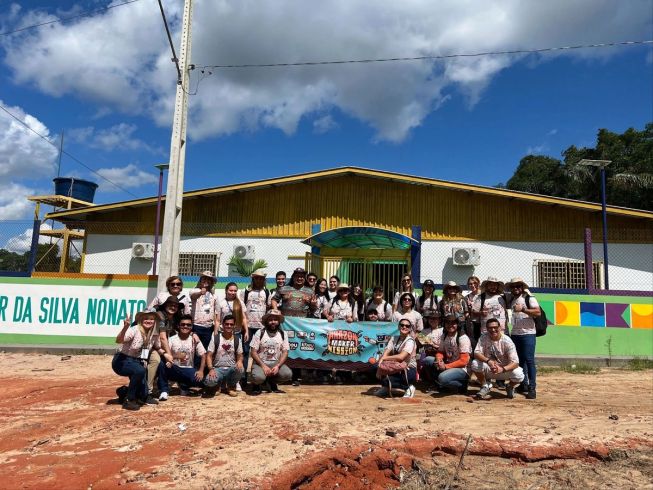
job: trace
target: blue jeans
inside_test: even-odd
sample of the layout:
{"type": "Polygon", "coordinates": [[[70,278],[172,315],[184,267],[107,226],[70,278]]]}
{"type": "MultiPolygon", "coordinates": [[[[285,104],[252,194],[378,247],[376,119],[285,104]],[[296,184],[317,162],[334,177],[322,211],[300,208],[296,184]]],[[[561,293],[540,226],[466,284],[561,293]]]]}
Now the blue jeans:
{"type": "Polygon", "coordinates": [[[169,368],[167,367],[165,362],[162,361],[159,365],[158,370],[158,375],[157,386],[160,392],[170,392],[169,380],[178,382],[181,389],[186,389],[189,387],[199,387],[203,386],[201,382],[196,380],[195,377],[196,370],[191,367],[181,367],[174,364],[169,368]]]}
{"type": "Polygon", "coordinates": [[[437,383],[441,389],[458,390],[467,384],[469,377],[466,368],[452,368],[441,371],[437,379],[437,383]]]}
{"type": "Polygon", "coordinates": [[[536,369],[535,360],[536,338],[536,334],[518,335],[513,335],[511,338],[514,342],[517,354],[519,358],[519,365],[523,369],[525,376],[523,383],[524,386],[531,390],[536,390],[536,369]]]}
{"type": "Polygon", "coordinates": [[[121,376],[129,376],[129,383],[127,397],[128,400],[140,400],[144,401],[147,397],[148,393],[147,378],[147,371],[140,360],[126,355],[119,352],[114,355],[112,362],[112,368],[115,373],[121,376]]]}
{"type": "Polygon", "coordinates": [[[409,368],[407,371],[407,376],[405,376],[403,372],[390,375],[381,379],[381,385],[388,388],[388,377],[393,389],[397,388],[400,389],[407,389],[409,385],[414,385],[416,381],[416,368],[409,368]],[[408,381],[408,384],[405,382],[408,381]]]}
{"type": "Polygon", "coordinates": [[[204,348],[207,349],[211,339],[213,335],[213,326],[208,327],[200,325],[194,324],[193,327],[193,332],[197,335],[201,342],[204,348]]]}
{"type": "Polygon", "coordinates": [[[221,387],[224,381],[226,381],[227,387],[231,389],[234,389],[238,381],[240,380],[242,373],[237,367],[215,367],[216,375],[216,379],[209,379],[208,376],[204,378],[203,382],[206,387],[221,387]]]}

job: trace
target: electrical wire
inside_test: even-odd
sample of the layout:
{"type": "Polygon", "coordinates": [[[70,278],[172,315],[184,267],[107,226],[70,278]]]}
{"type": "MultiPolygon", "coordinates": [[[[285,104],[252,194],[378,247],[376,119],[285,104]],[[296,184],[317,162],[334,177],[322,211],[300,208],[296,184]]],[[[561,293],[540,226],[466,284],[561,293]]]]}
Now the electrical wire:
{"type": "Polygon", "coordinates": [[[165,14],[163,5],[161,0],[158,0],[158,5],[159,5],[162,18],[166,32],[169,43],[170,48],[172,52],[172,60],[175,64],[178,76],[178,84],[182,84],[182,75],[178,60],[169,28],[165,14]]]}
{"type": "MultiPolygon", "coordinates": [[[[65,150],[61,150],[61,152],[88,170],[99,176],[101,178],[114,186],[118,189],[136,198],[139,197],[125,189],[109,179],[100,174],[98,171],[87,165],[65,150]]],[[[43,135],[39,133],[7,109],[0,103],[0,109],[2,110],[26,128],[39,137],[58,150],[60,150],[59,147],[43,135]]]]}
{"type": "Polygon", "coordinates": [[[111,5],[105,7],[92,10],[85,11],[79,14],[65,18],[61,18],[31,25],[0,33],[0,36],[10,35],[15,33],[24,31],[30,29],[47,25],[55,23],[63,22],[86,16],[96,13],[109,10],[118,7],[126,5],[136,2],[140,0],[127,0],[122,3],[111,5]]]}
{"type": "Polygon", "coordinates": [[[257,68],[306,66],[369,63],[385,62],[408,61],[436,60],[441,59],[464,58],[479,57],[497,55],[526,54],[532,54],[568,50],[572,50],[590,48],[595,48],[652,44],[653,40],[641,40],[637,41],[622,41],[606,43],[601,43],[567,46],[541,48],[535,49],[522,49],[499,51],[492,51],[473,53],[466,53],[443,55],[432,55],[412,57],[401,57],[366,59],[332,60],[277,63],[245,64],[233,64],[197,65],[197,68],[206,69],[257,68]]]}

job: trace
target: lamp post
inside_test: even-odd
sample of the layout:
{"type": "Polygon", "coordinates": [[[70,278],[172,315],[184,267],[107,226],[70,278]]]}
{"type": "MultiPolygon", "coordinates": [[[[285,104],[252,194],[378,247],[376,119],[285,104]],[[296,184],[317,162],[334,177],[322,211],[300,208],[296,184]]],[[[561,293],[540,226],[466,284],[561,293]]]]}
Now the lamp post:
{"type": "Polygon", "coordinates": [[[597,160],[583,159],[578,162],[579,165],[588,166],[599,167],[601,175],[601,190],[602,212],[603,251],[604,265],[604,279],[605,289],[609,289],[608,258],[607,227],[606,193],[606,167],[613,162],[609,160],[597,160]]]}
{"type": "Polygon", "coordinates": [[[159,164],[155,165],[155,168],[159,169],[159,182],[157,203],[156,218],[155,232],[154,251],[152,271],[153,276],[157,274],[157,268],[158,250],[159,240],[160,218],[161,206],[163,183],[163,174],[165,169],[166,171],[169,167],[169,164],[159,164]]]}

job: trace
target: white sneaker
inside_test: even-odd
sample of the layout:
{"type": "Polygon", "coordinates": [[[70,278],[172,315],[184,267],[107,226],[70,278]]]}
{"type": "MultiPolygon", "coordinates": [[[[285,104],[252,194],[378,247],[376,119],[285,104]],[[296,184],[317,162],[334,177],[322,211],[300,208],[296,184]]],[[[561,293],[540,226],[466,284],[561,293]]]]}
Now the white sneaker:
{"type": "Polygon", "coordinates": [[[240,382],[237,382],[235,389],[236,392],[241,392],[242,390],[242,388],[240,382]]]}
{"type": "Polygon", "coordinates": [[[415,393],[415,388],[413,385],[409,385],[405,392],[403,396],[403,398],[413,398],[415,393]]]}
{"type": "Polygon", "coordinates": [[[167,392],[163,391],[160,394],[158,399],[161,401],[169,400],[168,399],[169,396],[167,392]]]}

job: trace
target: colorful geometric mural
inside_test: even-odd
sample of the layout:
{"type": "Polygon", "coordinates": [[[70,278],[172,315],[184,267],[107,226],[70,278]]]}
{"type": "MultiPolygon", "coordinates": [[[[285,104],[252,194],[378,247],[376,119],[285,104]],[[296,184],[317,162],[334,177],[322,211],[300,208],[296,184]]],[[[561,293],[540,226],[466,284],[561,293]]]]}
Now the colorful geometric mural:
{"type": "Polygon", "coordinates": [[[606,303],[606,327],[629,328],[630,324],[630,305],[621,303],[606,303]]]}
{"type": "Polygon", "coordinates": [[[580,317],[580,303],[572,301],[555,301],[555,324],[563,326],[581,326],[580,317]]]}
{"type": "Polygon", "coordinates": [[[631,322],[631,328],[653,329],[653,304],[631,304],[631,313],[632,317],[631,322]]]}
{"type": "Polygon", "coordinates": [[[594,327],[605,327],[605,305],[602,303],[595,303],[581,302],[580,306],[581,326],[594,327]]]}

